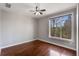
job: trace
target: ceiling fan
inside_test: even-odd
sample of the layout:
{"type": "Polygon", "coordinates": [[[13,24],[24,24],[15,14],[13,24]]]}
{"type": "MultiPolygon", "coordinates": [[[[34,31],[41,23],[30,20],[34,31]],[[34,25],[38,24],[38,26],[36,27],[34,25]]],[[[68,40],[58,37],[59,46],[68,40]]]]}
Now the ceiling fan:
{"type": "Polygon", "coordinates": [[[31,10],[32,13],[33,11],[34,15],[39,15],[37,14],[43,15],[43,11],[44,12],[47,10],[45,9],[40,9],[38,5],[36,5],[35,8],[35,10],[31,10]]]}

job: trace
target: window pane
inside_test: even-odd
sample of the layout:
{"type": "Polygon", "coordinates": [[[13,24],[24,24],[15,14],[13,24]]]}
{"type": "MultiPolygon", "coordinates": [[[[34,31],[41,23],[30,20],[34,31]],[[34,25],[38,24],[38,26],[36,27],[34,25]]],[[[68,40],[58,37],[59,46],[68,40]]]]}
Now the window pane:
{"type": "Polygon", "coordinates": [[[57,24],[56,31],[56,37],[60,37],[60,26],[59,28],[60,24],[57,24]]]}
{"type": "Polygon", "coordinates": [[[51,23],[52,24],[51,27],[51,36],[55,36],[56,28],[55,24],[55,20],[52,20],[51,23]]]}
{"type": "Polygon", "coordinates": [[[60,28],[61,24],[59,22],[60,17],[56,18],[56,37],[60,37],[60,28]]]}
{"type": "Polygon", "coordinates": [[[62,34],[63,33],[62,37],[64,38],[71,39],[71,15],[66,15],[68,16],[64,16],[63,18],[62,27],[62,32],[63,30],[62,34]]]}
{"type": "Polygon", "coordinates": [[[51,36],[64,38],[69,39],[71,39],[71,18],[72,14],[68,14],[68,15],[61,16],[53,18],[52,17],[51,24],[51,36]]]}

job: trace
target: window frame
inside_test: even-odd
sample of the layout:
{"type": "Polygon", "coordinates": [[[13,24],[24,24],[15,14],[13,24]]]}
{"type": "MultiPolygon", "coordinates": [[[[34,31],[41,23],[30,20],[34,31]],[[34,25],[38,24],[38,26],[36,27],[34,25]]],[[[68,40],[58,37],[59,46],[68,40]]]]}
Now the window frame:
{"type": "Polygon", "coordinates": [[[67,13],[60,14],[49,18],[49,38],[54,38],[55,39],[68,41],[73,41],[74,35],[74,13],[72,12],[65,12],[67,13]],[[72,14],[71,19],[71,39],[68,39],[60,37],[51,36],[51,26],[50,22],[52,18],[58,17],[66,15],[69,15],[67,14],[72,14]]]}

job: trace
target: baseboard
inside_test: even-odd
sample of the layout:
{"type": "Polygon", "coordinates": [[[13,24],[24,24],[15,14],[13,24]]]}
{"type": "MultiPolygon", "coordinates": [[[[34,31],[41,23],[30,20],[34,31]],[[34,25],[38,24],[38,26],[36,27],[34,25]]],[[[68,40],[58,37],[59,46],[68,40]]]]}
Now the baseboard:
{"type": "Polygon", "coordinates": [[[7,46],[0,47],[2,49],[6,48],[17,45],[30,42],[35,40],[37,39],[31,39],[33,40],[23,41],[25,42],[20,42],[16,44],[12,44],[7,46]]]}
{"type": "Polygon", "coordinates": [[[58,43],[53,43],[43,39],[36,39],[38,40],[50,43],[51,44],[53,44],[59,46],[70,49],[76,51],[76,49],[65,46],[57,44],[58,43]]]}

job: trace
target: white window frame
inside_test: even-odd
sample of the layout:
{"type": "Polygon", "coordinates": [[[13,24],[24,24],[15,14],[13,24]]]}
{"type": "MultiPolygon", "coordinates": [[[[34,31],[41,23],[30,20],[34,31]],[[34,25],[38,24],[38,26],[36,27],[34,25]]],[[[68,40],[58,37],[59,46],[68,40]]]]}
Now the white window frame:
{"type": "Polygon", "coordinates": [[[55,16],[49,18],[49,38],[54,38],[55,39],[68,41],[73,41],[74,37],[74,13],[72,12],[69,12],[55,16]],[[71,19],[71,39],[69,39],[58,37],[51,36],[51,28],[50,30],[51,26],[50,22],[51,18],[60,17],[60,16],[69,15],[67,14],[72,14],[71,19]]]}

